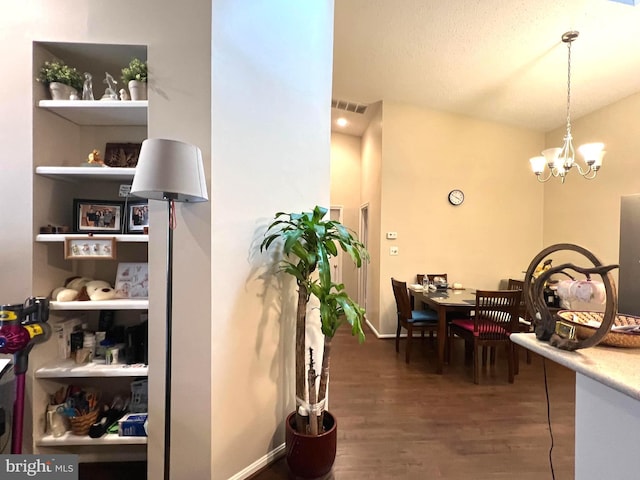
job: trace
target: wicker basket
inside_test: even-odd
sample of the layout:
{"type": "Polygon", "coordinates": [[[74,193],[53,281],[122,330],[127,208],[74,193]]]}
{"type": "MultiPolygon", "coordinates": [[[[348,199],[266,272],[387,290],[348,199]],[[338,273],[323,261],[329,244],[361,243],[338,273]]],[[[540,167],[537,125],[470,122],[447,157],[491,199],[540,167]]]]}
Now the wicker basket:
{"type": "MultiPolygon", "coordinates": [[[[594,334],[597,329],[596,325],[601,323],[604,315],[602,312],[562,310],[557,313],[564,321],[576,326],[576,334],[579,339],[587,338],[594,334]]],[[[640,347],[640,334],[634,333],[616,332],[610,331],[599,344],[604,345],[627,348],[636,348],[640,347]]],[[[621,314],[617,314],[614,322],[614,326],[620,326],[631,325],[636,326],[640,325],[640,317],[621,314]]]]}
{"type": "Polygon", "coordinates": [[[97,419],[100,409],[96,407],[96,409],[84,415],[77,416],[73,417],[69,417],[69,421],[71,426],[71,432],[75,435],[83,436],[88,435],[91,425],[95,423],[97,419]]]}

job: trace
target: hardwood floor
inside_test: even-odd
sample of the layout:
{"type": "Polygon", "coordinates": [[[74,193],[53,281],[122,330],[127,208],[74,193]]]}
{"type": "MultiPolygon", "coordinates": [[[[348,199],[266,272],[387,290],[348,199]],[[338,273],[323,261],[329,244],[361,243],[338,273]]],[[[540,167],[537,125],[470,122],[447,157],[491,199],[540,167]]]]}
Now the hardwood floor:
{"type": "MultiPolygon", "coordinates": [[[[551,478],[549,459],[550,438],[548,426],[542,358],[534,354],[531,365],[525,362],[525,353],[520,351],[520,372],[513,385],[507,382],[506,359],[500,350],[494,369],[482,370],[481,385],[472,384],[472,365],[464,365],[463,342],[456,342],[450,363],[442,376],[435,374],[435,345],[427,338],[414,344],[410,366],[404,362],[404,341],[399,355],[395,353],[394,340],[379,340],[369,331],[366,343],[360,346],[344,327],[335,338],[331,366],[330,409],[338,419],[338,442],[336,463],[327,479],[352,480],[367,479],[462,479],[466,480],[501,479],[537,480],[551,478]]],[[[546,361],[551,421],[554,438],[553,464],[557,480],[574,478],[574,435],[575,373],[552,362],[546,361]]],[[[252,477],[252,480],[290,479],[285,461],[282,459],[252,477]]]]}

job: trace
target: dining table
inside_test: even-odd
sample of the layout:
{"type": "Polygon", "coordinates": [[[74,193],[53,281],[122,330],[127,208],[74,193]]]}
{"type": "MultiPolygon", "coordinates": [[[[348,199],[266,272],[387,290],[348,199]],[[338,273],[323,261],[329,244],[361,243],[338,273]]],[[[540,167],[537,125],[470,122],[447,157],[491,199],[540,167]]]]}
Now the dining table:
{"type": "Polygon", "coordinates": [[[426,289],[419,285],[409,285],[409,291],[414,300],[414,309],[418,310],[425,307],[430,308],[437,312],[438,316],[437,347],[438,345],[437,365],[436,370],[438,374],[442,374],[445,361],[445,354],[447,339],[447,314],[450,312],[458,312],[463,316],[468,316],[475,308],[476,302],[475,289],[464,288],[460,289],[438,289],[434,290],[426,289]]]}

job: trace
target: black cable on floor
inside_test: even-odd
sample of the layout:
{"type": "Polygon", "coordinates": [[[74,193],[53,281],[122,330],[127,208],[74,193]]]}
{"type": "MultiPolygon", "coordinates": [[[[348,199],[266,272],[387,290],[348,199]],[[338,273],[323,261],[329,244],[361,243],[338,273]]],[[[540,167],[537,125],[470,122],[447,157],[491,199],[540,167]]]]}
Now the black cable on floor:
{"type": "Polygon", "coordinates": [[[549,452],[549,462],[551,471],[552,479],[555,480],[555,474],[554,470],[552,457],[552,453],[554,446],[554,440],[551,423],[550,412],[550,403],[548,386],[547,377],[546,364],[544,356],[542,359],[544,376],[544,381],[546,398],[547,408],[547,415],[548,425],[551,441],[549,452]]]}

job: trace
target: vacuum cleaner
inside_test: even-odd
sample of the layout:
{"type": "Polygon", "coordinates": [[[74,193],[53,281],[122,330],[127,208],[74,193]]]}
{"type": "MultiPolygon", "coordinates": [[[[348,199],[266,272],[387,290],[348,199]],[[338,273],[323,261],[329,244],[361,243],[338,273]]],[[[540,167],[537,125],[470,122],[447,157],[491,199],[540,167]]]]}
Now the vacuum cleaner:
{"type": "Polygon", "coordinates": [[[25,379],[28,368],[28,357],[31,350],[36,344],[45,342],[51,335],[51,326],[47,323],[49,316],[49,299],[42,297],[28,297],[24,304],[0,305],[0,354],[13,354],[14,372],[16,382],[13,409],[12,437],[11,454],[22,454],[24,407],[25,379]]]}

